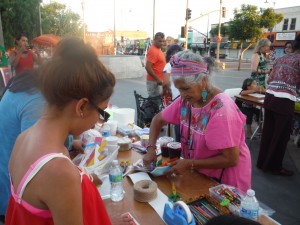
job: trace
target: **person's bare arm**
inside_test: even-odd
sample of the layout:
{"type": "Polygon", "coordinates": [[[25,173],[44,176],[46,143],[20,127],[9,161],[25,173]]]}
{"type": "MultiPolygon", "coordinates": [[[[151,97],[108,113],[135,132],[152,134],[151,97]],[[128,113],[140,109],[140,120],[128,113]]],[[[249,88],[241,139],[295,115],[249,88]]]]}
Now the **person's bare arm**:
{"type": "Polygon", "coordinates": [[[162,82],[154,72],[152,68],[153,63],[152,63],[147,60],[146,63],[146,70],[150,76],[154,78],[158,84],[158,85],[162,85],[162,82]]]}
{"type": "Polygon", "coordinates": [[[38,49],[36,48],[35,47],[33,52],[32,50],[34,60],[38,65],[42,65],[43,61],[41,57],[38,49]]]}
{"type": "Polygon", "coordinates": [[[54,224],[59,225],[71,224],[74,225],[83,225],[82,204],[81,178],[79,172],[75,166],[66,159],[62,158],[57,158],[52,160],[43,167],[44,171],[40,171],[42,176],[38,191],[40,201],[44,202],[51,212],[54,222],[54,224]]]}
{"type": "Polygon", "coordinates": [[[159,136],[161,129],[165,124],[164,120],[163,120],[161,112],[159,112],[152,120],[150,128],[149,140],[149,144],[147,149],[147,153],[144,157],[143,159],[144,165],[145,167],[150,168],[150,164],[153,162],[155,162],[157,158],[156,153],[156,142],[159,136]]]}
{"type": "Polygon", "coordinates": [[[11,64],[13,67],[17,67],[19,63],[19,61],[21,57],[23,52],[28,50],[25,48],[27,47],[23,47],[17,50],[15,50],[13,58],[11,60],[11,64]]]}
{"type": "Polygon", "coordinates": [[[256,52],[255,55],[254,53],[251,59],[251,71],[254,72],[259,72],[257,71],[258,69],[259,60],[259,56],[256,52]]]}
{"type": "Polygon", "coordinates": [[[224,168],[233,167],[237,165],[239,161],[239,154],[240,152],[239,147],[230,147],[232,148],[223,149],[219,155],[210,158],[204,159],[195,160],[189,159],[183,159],[172,162],[168,164],[173,168],[169,169],[166,174],[173,174],[171,173],[179,174],[183,174],[186,170],[190,170],[193,166],[194,169],[204,168],[211,169],[217,169],[224,168]]]}

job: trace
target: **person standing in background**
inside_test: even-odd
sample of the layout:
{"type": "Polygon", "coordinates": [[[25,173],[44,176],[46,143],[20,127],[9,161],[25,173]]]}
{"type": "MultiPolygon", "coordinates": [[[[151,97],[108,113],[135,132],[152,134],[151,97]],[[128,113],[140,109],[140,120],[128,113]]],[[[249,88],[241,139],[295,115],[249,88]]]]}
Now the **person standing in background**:
{"type": "Polygon", "coordinates": [[[273,69],[267,81],[268,85],[266,92],[266,96],[264,100],[264,109],[265,109],[263,130],[259,154],[257,162],[257,167],[265,172],[270,171],[273,175],[288,176],[293,176],[293,171],[283,168],[283,160],[288,142],[290,138],[296,98],[296,90],[298,90],[300,86],[300,36],[298,36],[293,46],[294,52],[282,56],[276,60],[273,66],[273,69]]]}
{"type": "Polygon", "coordinates": [[[293,51],[293,46],[291,41],[287,41],[285,44],[284,49],[284,53],[287,54],[294,52],[293,51]]]}
{"type": "Polygon", "coordinates": [[[266,53],[269,52],[270,47],[271,43],[269,39],[265,38],[259,40],[256,45],[254,50],[254,54],[251,59],[251,68],[252,74],[251,72],[251,77],[256,80],[258,86],[262,86],[265,87],[265,82],[267,74],[271,73],[270,72],[270,71],[267,67],[267,62],[265,56],[266,53]]]}
{"type": "Polygon", "coordinates": [[[165,42],[165,37],[164,33],[160,32],[159,32],[155,34],[153,45],[148,49],[146,57],[146,62],[147,80],[146,82],[147,90],[149,97],[155,97],[161,95],[162,95],[163,74],[163,70],[166,64],[165,56],[161,50],[165,42]]]}
{"type": "Polygon", "coordinates": [[[28,40],[25,34],[19,34],[15,39],[16,49],[10,52],[9,62],[12,67],[13,74],[17,75],[27,69],[29,70],[33,70],[34,68],[34,62],[41,66],[42,62],[42,59],[40,55],[39,50],[35,48],[34,51],[30,49],[29,48],[28,44],[28,40]]]}

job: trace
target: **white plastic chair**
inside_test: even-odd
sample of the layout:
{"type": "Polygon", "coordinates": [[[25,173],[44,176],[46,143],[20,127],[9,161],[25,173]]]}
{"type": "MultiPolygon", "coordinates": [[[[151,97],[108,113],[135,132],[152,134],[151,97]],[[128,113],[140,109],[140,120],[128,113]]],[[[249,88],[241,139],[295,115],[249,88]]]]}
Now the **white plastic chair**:
{"type": "Polygon", "coordinates": [[[229,89],[225,89],[224,92],[224,93],[228,95],[233,99],[235,99],[235,96],[240,94],[240,93],[242,89],[243,88],[233,88],[229,89]]]}

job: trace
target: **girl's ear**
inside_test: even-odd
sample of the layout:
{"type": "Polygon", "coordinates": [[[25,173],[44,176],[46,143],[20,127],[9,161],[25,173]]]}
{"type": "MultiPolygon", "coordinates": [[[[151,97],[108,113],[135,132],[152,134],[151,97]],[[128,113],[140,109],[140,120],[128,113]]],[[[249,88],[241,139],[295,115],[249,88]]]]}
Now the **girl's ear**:
{"type": "Polygon", "coordinates": [[[90,101],[86,98],[83,98],[81,99],[76,103],[75,112],[77,116],[83,117],[86,112],[89,102],[90,101]]]}

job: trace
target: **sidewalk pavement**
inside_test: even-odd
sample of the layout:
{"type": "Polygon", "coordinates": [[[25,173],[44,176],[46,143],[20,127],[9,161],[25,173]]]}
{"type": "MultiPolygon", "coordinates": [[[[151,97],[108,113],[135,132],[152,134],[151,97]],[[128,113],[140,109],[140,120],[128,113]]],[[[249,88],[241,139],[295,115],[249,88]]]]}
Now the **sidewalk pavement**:
{"type": "Polygon", "coordinates": [[[290,169],[294,171],[294,175],[290,177],[275,176],[270,173],[266,173],[258,169],[256,166],[259,150],[260,142],[259,138],[253,141],[247,140],[248,145],[251,153],[252,161],[252,188],[255,190],[258,200],[266,205],[275,211],[272,218],[278,222],[283,225],[300,225],[300,156],[300,148],[297,147],[292,138],[289,142],[287,148],[283,163],[284,167],[290,169]]]}

